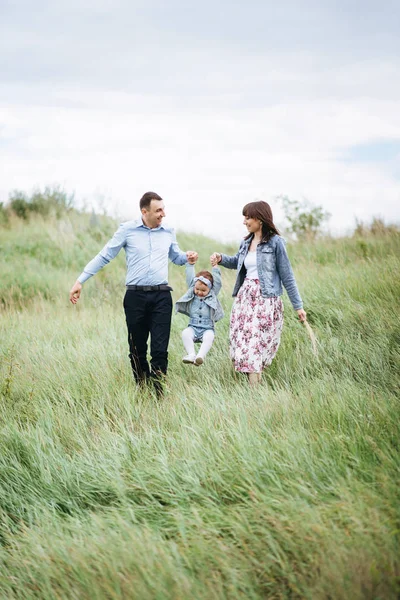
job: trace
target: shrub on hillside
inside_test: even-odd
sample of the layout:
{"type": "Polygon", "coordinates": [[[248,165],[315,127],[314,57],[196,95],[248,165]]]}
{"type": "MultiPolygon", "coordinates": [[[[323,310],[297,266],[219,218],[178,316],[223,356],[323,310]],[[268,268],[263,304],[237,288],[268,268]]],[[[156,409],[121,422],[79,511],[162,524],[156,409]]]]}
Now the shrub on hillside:
{"type": "Polygon", "coordinates": [[[354,232],[354,237],[363,237],[371,235],[378,237],[386,235],[390,235],[399,232],[399,226],[395,224],[386,224],[382,218],[378,217],[374,217],[369,225],[360,220],[356,219],[356,226],[354,232]]]}
{"type": "Polygon", "coordinates": [[[9,203],[8,207],[12,213],[14,213],[18,218],[22,219],[27,220],[29,216],[29,201],[25,193],[17,190],[10,194],[9,199],[9,203]]]}
{"type": "Polygon", "coordinates": [[[21,219],[28,220],[31,214],[35,214],[47,217],[52,214],[59,218],[64,213],[69,211],[73,208],[74,200],[74,194],[69,195],[62,189],[58,186],[51,187],[47,185],[42,192],[40,189],[35,190],[30,197],[24,192],[16,190],[10,194],[7,209],[21,219]]]}
{"type": "Polygon", "coordinates": [[[5,225],[7,225],[9,221],[9,215],[7,210],[5,206],[4,207],[4,203],[0,202],[0,226],[5,225]]]}

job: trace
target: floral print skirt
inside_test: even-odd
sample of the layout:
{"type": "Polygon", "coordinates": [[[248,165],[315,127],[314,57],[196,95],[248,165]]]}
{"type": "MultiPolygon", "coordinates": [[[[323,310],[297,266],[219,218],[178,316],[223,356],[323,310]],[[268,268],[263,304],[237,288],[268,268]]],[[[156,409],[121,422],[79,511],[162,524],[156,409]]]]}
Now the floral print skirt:
{"type": "Polygon", "coordinates": [[[278,349],[283,325],[283,304],[280,297],[271,297],[267,298],[262,296],[259,281],[246,278],[235,299],[232,309],[230,321],[230,357],[233,362],[236,371],[247,373],[261,372],[265,366],[270,365],[278,349]]]}

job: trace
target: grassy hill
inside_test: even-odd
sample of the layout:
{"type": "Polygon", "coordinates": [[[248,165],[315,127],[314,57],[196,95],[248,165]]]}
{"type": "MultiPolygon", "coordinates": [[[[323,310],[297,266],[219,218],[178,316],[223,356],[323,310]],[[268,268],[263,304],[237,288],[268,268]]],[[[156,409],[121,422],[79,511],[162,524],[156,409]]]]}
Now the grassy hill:
{"type": "MultiPolygon", "coordinates": [[[[215,344],[201,369],[183,366],[180,333],[187,320],[181,314],[173,317],[168,388],[163,402],[136,390],[131,377],[123,309],[125,264],[123,253],[85,286],[80,303],[75,307],[68,303],[68,291],[87,261],[95,255],[116,228],[112,220],[69,212],[62,216],[9,221],[0,230],[0,598],[84,598],[195,599],[245,598],[380,599],[397,598],[400,591],[399,401],[398,397],[400,236],[396,231],[360,237],[289,245],[289,251],[308,315],[318,340],[318,357],[314,356],[309,338],[285,298],[285,324],[280,351],[258,390],[249,390],[243,377],[231,372],[227,340],[234,272],[223,270],[222,302],[228,315],[218,324],[215,344]]],[[[199,250],[199,268],[206,268],[212,250],[236,251],[204,237],[178,234],[180,248],[199,250]]],[[[170,265],[170,277],[175,299],[185,290],[184,269],[170,265]]]]}

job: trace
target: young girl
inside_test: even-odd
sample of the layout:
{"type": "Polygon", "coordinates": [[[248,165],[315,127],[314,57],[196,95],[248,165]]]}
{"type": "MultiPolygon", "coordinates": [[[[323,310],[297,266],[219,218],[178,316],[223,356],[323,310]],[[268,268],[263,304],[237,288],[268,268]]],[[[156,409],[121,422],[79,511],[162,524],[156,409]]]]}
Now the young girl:
{"type": "Polygon", "coordinates": [[[182,340],[187,354],[182,359],[183,363],[199,366],[203,364],[206,355],[212,345],[214,338],[214,324],[224,316],[223,309],[217,297],[222,285],[220,268],[213,267],[212,274],[208,271],[200,271],[195,275],[194,265],[186,264],[186,278],[188,290],[176,303],[176,312],[180,312],[190,317],[188,327],[182,331],[182,340]],[[201,346],[196,356],[194,342],[201,342],[201,346]]]}
{"type": "Polygon", "coordinates": [[[261,382],[261,371],[271,364],[279,346],[283,322],[282,283],[301,322],[306,321],[306,315],[286,250],[284,241],[273,222],[272,212],[269,204],[263,201],[248,203],[243,209],[244,223],[248,233],[235,256],[229,256],[216,252],[211,257],[211,265],[220,264],[224,267],[237,270],[237,277],[233,293],[235,298],[232,310],[230,324],[230,355],[236,371],[247,373],[251,385],[261,382]]]}

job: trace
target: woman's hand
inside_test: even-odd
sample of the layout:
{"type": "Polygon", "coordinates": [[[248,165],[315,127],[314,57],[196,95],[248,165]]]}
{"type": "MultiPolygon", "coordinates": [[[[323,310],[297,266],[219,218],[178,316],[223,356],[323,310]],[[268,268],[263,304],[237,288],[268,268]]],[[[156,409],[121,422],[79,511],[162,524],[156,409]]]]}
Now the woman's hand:
{"type": "Polygon", "coordinates": [[[82,288],[82,284],[78,281],[76,281],[74,285],[71,289],[70,291],[70,295],[69,299],[72,304],[76,304],[79,300],[82,288]]]}
{"type": "Polygon", "coordinates": [[[299,319],[303,324],[307,319],[306,316],[306,311],[305,313],[304,309],[299,309],[295,312],[297,312],[299,319]]]}
{"type": "Polygon", "coordinates": [[[214,267],[221,262],[222,258],[221,254],[217,252],[215,252],[210,256],[210,260],[212,267],[214,267]]]}

